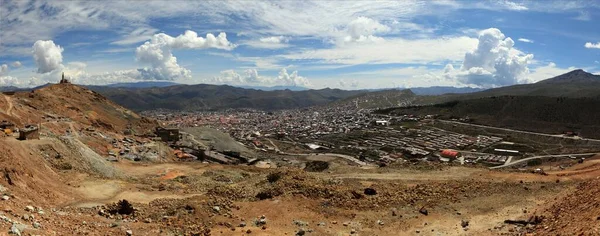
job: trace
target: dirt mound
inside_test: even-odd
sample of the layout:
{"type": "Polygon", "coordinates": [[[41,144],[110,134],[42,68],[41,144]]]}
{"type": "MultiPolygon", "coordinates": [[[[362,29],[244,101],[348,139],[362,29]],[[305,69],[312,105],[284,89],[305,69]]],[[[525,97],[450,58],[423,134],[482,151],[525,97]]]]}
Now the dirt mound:
{"type": "Polygon", "coordinates": [[[8,120],[20,126],[27,124],[32,124],[66,122],[74,122],[80,126],[85,127],[91,127],[105,131],[123,134],[125,130],[130,130],[137,134],[143,134],[151,131],[158,123],[142,117],[114,103],[97,93],[83,87],[71,84],[55,84],[34,91],[26,92],[18,92],[4,99],[0,99],[0,108],[5,107],[4,112],[0,112],[0,118],[8,120]]]}
{"type": "Polygon", "coordinates": [[[305,167],[304,170],[311,172],[321,172],[327,170],[329,167],[329,163],[324,161],[311,161],[307,162],[305,167]]]}
{"type": "Polygon", "coordinates": [[[574,191],[572,191],[567,195],[559,199],[545,210],[542,214],[545,218],[542,223],[537,225],[534,232],[544,235],[597,235],[599,230],[597,221],[600,220],[600,202],[597,197],[600,196],[600,180],[594,179],[579,184],[574,191]]]}

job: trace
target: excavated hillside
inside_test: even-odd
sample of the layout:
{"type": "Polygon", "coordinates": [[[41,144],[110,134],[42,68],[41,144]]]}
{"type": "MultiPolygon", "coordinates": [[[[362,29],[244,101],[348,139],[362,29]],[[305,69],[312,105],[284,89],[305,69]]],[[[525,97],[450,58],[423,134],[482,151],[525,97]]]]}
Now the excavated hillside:
{"type": "Polygon", "coordinates": [[[83,87],[67,83],[51,85],[40,89],[28,92],[18,92],[13,95],[3,94],[3,99],[0,99],[0,120],[8,120],[20,126],[27,124],[34,124],[68,122],[72,122],[82,126],[86,126],[105,131],[123,134],[125,130],[129,129],[137,134],[143,134],[149,132],[157,123],[140,116],[116,104],[97,93],[83,87]]]}

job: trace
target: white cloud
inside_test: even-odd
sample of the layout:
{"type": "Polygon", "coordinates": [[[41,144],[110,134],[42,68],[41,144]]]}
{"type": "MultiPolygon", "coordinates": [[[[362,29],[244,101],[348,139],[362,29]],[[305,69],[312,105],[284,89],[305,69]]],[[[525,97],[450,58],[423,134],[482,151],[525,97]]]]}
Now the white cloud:
{"type": "Polygon", "coordinates": [[[0,75],[6,74],[8,71],[8,65],[6,64],[2,64],[0,67],[0,75]]]}
{"type": "Polygon", "coordinates": [[[506,1],[499,1],[499,4],[503,6],[507,9],[517,11],[521,11],[528,10],[528,6],[527,8],[525,5],[510,1],[504,0],[506,1]]]}
{"type": "Polygon", "coordinates": [[[352,21],[347,25],[346,30],[347,36],[344,37],[344,42],[354,42],[377,41],[382,41],[383,39],[374,35],[388,32],[391,30],[388,26],[382,24],[377,21],[367,17],[358,17],[352,21]]]}
{"type": "Polygon", "coordinates": [[[18,68],[22,66],[22,63],[19,61],[13,61],[15,62],[11,63],[11,66],[15,68],[18,68]]]}
{"type": "Polygon", "coordinates": [[[580,11],[577,16],[573,18],[573,19],[581,21],[589,21],[591,20],[591,16],[589,12],[585,11],[580,11]]]}
{"type": "Polygon", "coordinates": [[[586,42],[584,46],[586,47],[584,48],[588,48],[592,49],[590,48],[596,49],[600,49],[600,42],[596,43],[588,42],[586,42]]]}
{"type": "Polygon", "coordinates": [[[153,28],[145,27],[140,27],[131,32],[126,35],[121,39],[113,42],[111,42],[111,44],[120,45],[127,45],[134,44],[136,43],[145,41],[151,38],[158,30],[153,28]]]}
{"type": "Polygon", "coordinates": [[[530,39],[523,38],[519,38],[518,41],[528,43],[534,43],[534,41],[530,39]]]}
{"type": "Polygon", "coordinates": [[[19,81],[16,77],[8,76],[0,76],[0,87],[9,86],[20,86],[21,84],[20,79],[19,81]]]}
{"type": "Polygon", "coordinates": [[[203,82],[218,84],[241,85],[279,86],[288,86],[311,87],[312,85],[306,77],[299,76],[297,71],[293,71],[290,75],[285,68],[282,68],[279,73],[277,77],[273,77],[263,76],[259,75],[257,69],[246,69],[243,74],[239,74],[233,70],[229,70],[221,71],[220,75],[204,81],[203,82]]]}
{"type": "Polygon", "coordinates": [[[491,28],[482,31],[479,36],[478,41],[478,45],[475,50],[466,53],[462,65],[460,69],[456,69],[450,64],[445,68],[444,77],[451,80],[457,80],[466,85],[471,85],[483,87],[492,87],[509,85],[528,82],[527,76],[529,72],[528,65],[533,58],[533,54],[525,54],[513,48],[514,42],[511,38],[507,37],[499,30],[495,28],[491,28]]]}
{"type": "Polygon", "coordinates": [[[37,72],[40,73],[45,73],[50,72],[61,67],[63,58],[62,57],[62,53],[64,49],[59,46],[54,44],[53,40],[42,41],[44,40],[39,40],[34,43],[32,49],[33,57],[35,62],[38,67],[37,72]]]}
{"type": "Polygon", "coordinates": [[[244,44],[254,48],[271,49],[278,49],[290,47],[291,46],[287,43],[289,42],[289,37],[281,36],[272,36],[268,37],[263,37],[256,40],[247,41],[242,44],[244,44]]]}
{"type": "Polygon", "coordinates": [[[440,63],[448,61],[457,61],[464,58],[464,53],[474,48],[477,44],[477,39],[466,37],[440,37],[442,38],[422,39],[411,39],[393,38],[377,43],[361,44],[363,43],[338,45],[332,48],[326,49],[309,50],[298,52],[293,52],[281,56],[287,59],[296,60],[318,60],[325,63],[354,65],[361,64],[385,64],[389,63],[410,64],[425,64],[440,63]]]}
{"type": "Polygon", "coordinates": [[[341,88],[355,89],[359,87],[360,83],[356,80],[352,80],[348,81],[343,79],[340,79],[338,83],[338,84],[340,87],[341,88]]]}
{"type": "Polygon", "coordinates": [[[149,64],[153,67],[149,68],[139,69],[144,79],[169,80],[173,80],[179,78],[187,78],[191,77],[191,71],[181,66],[177,62],[177,58],[172,53],[172,49],[199,49],[214,48],[226,50],[232,50],[236,46],[227,40],[225,33],[221,33],[216,37],[212,34],[207,34],[206,38],[198,37],[196,32],[188,30],[184,34],[174,37],[161,33],[155,35],[148,41],[136,49],[136,58],[138,62],[149,64]]]}

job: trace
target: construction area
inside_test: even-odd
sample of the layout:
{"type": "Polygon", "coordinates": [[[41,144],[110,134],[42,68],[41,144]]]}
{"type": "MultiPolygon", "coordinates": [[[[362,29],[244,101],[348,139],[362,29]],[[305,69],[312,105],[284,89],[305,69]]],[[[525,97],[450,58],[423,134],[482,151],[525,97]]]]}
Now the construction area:
{"type": "Polygon", "coordinates": [[[405,129],[383,126],[371,131],[379,135],[346,135],[335,140],[321,137],[300,142],[257,135],[251,145],[240,142],[223,131],[207,127],[168,128],[151,119],[140,116],[87,89],[67,82],[32,91],[0,96],[0,126],[5,136],[0,138],[0,196],[0,234],[29,235],[395,235],[592,235],[598,233],[597,220],[600,208],[594,207],[600,171],[600,156],[592,153],[581,156],[549,156],[538,162],[538,156],[511,155],[509,147],[528,153],[525,147],[510,144],[504,138],[491,135],[464,135],[437,129],[405,129]],[[383,166],[365,156],[337,152],[340,146],[378,150],[394,160],[383,166]],[[488,165],[470,165],[467,161],[486,156],[493,161],[497,158],[501,169],[490,169],[488,165]],[[421,151],[437,156],[438,161],[418,156],[421,151]],[[509,156],[522,162],[504,168],[509,156]]]}

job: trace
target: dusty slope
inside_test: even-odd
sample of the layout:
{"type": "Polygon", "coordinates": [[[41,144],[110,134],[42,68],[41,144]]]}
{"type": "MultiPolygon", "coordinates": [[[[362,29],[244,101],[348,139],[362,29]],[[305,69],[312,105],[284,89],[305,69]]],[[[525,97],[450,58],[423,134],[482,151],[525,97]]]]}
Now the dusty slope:
{"type": "Polygon", "coordinates": [[[83,127],[90,126],[106,131],[121,133],[129,127],[138,133],[142,134],[152,128],[155,123],[136,114],[114,103],[97,93],[79,86],[71,84],[55,84],[34,91],[26,92],[18,92],[13,95],[2,95],[4,99],[0,99],[0,119],[4,120],[8,120],[20,126],[27,124],[38,124],[46,122],[66,122],[71,121],[83,127]]]}

